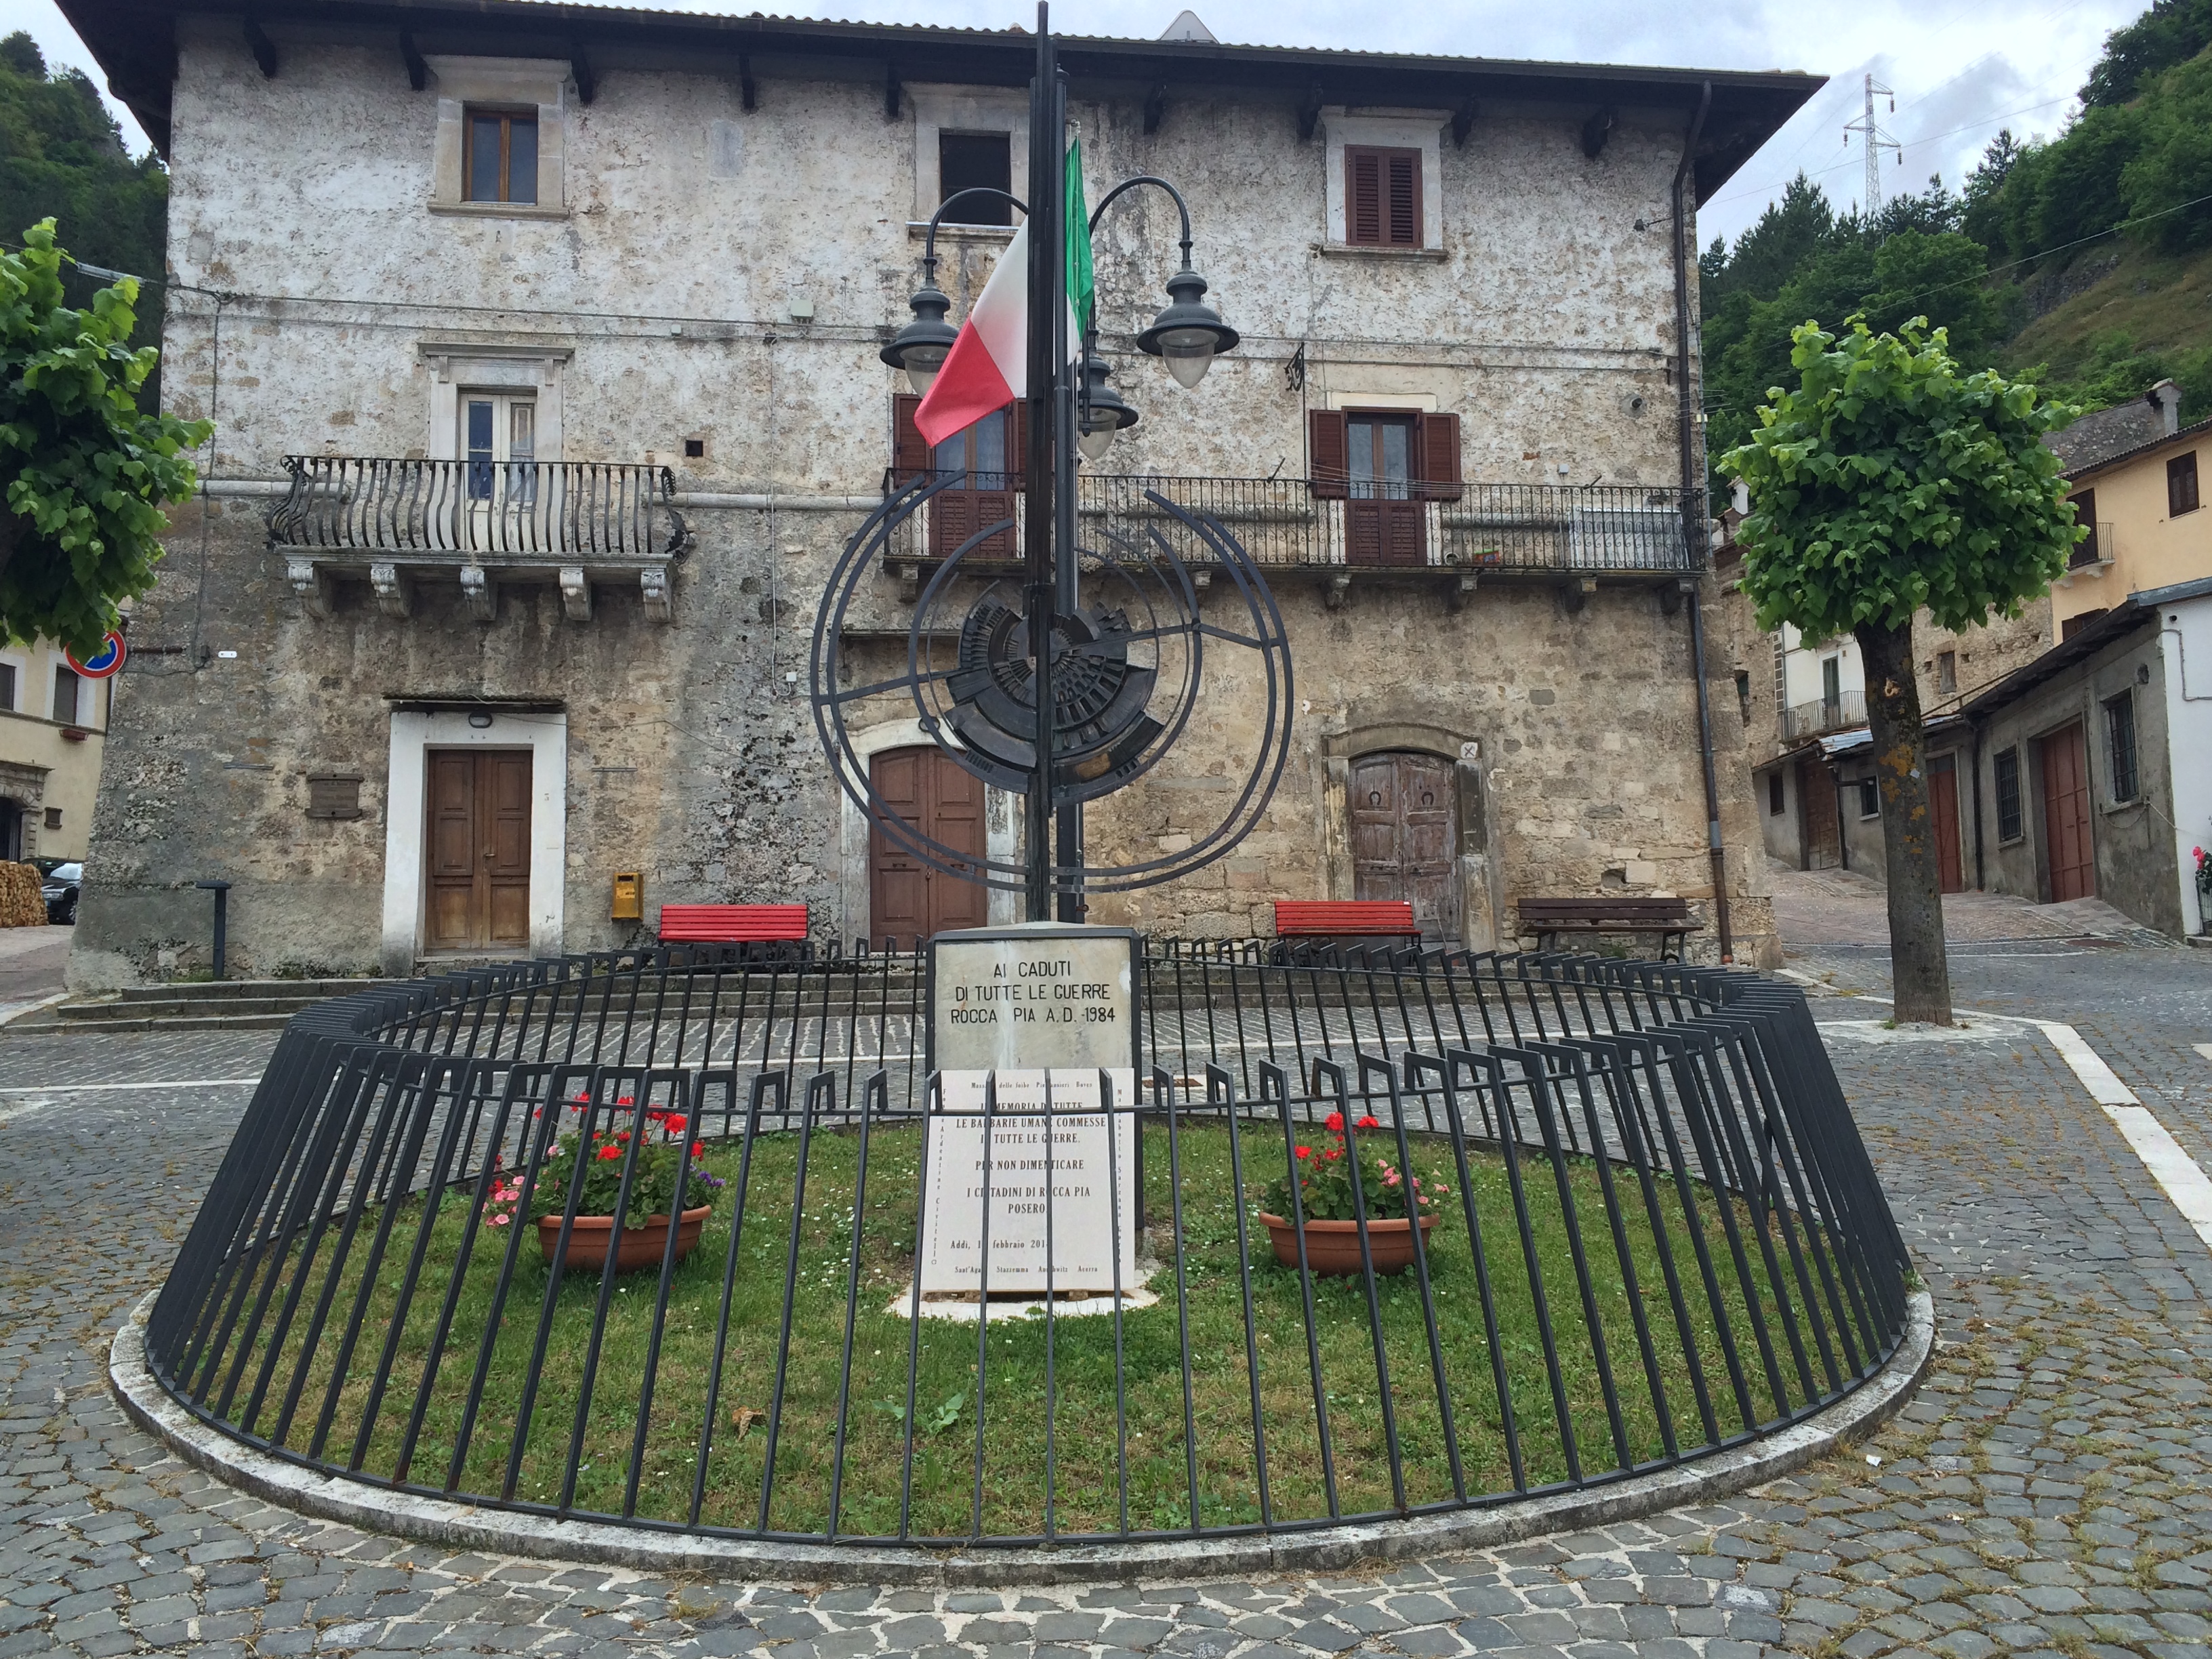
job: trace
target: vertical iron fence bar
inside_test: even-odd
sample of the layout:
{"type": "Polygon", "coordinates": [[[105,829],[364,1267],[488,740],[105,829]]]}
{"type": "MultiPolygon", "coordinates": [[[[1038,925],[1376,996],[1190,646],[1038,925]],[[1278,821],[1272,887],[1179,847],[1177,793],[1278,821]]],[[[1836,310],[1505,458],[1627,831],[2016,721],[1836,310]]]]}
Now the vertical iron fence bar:
{"type": "Polygon", "coordinates": [[[758,1141],[763,1097],[773,1091],[780,1109],[787,1104],[787,1073],[757,1073],[749,1094],[745,1133],[741,1142],[739,1167],[732,1194],[732,1210],[714,1340],[709,1368],[688,1522],[695,1528],[700,1524],[718,1412],[720,1392],[741,1247],[744,1220],[754,1152],[758,1141]]]}
{"type": "Polygon", "coordinates": [[[786,1258],[775,1375],[768,1416],[759,1504],[755,1531],[764,1535],[769,1529],[783,1405],[785,1401],[798,1267],[804,1234],[805,1188],[813,1131],[817,1118],[817,1100],[827,1095],[832,1116],[836,1108],[835,1075],[819,1073],[809,1079],[803,1097],[793,1200],[793,1214],[786,1258]]]}
{"type": "Polygon", "coordinates": [[[916,1182],[917,1206],[908,1321],[909,1339],[907,1370],[898,1539],[905,1542],[911,1535],[912,1482],[916,1429],[915,1420],[920,1335],[922,1316],[922,1277],[927,1239],[929,1139],[933,1133],[943,1133],[944,1103],[941,1073],[931,1072],[925,1079],[922,1105],[923,1140],[916,1182]]]}
{"type": "Polygon", "coordinates": [[[1456,1073],[1462,1066],[1479,1077],[1486,1071],[1495,1081],[1496,1062],[1465,1049],[1447,1050],[1442,1060],[1416,1054],[1407,1056],[1408,1075],[1417,1074],[1417,1067],[1434,1070],[1444,1104],[1465,1223],[1468,1227],[1495,1390],[1510,1473],[1516,1491],[1526,1491],[1528,1484],[1485,1247],[1466,1150],[1465,1126],[1457,1099],[1456,1073]]]}
{"type": "MultiPolygon", "coordinates": [[[[1112,1309],[1115,1399],[1115,1449],[1119,1533],[1126,1537],[1129,1531],[1129,1483],[1127,1466],[1127,1421],[1124,1320],[1126,1290],[1121,1267],[1122,1218],[1122,1172],[1120,1166],[1115,1109],[1110,1074],[1102,1073],[1102,1102],[1107,1133],[1111,1272],[1114,1298],[1112,1309]]],[[[1133,1226],[1141,1227],[1143,1209],[1141,1159],[1133,1157],[1132,1181],[1138,1189],[1131,1208],[1133,1226]]],[[[1132,1121],[1137,1147],[1141,1150],[1143,1125],[1133,1079],[1133,1097],[1127,1109],[1132,1121]]]]}
{"type": "MultiPolygon", "coordinates": [[[[634,1517],[648,1439],[671,1285],[684,1213],[689,1177],[697,1138],[698,1117],[690,1078],[678,1072],[667,1074],[672,1107],[680,1101],[684,1124],[673,1190],[671,1196],[636,1415],[637,1419],[621,1512],[625,1520],[634,1517]]],[[[664,1117],[661,1130],[665,1139],[669,1132],[664,1117]]]]}
{"type": "Polygon", "coordinates": [[[976,1423],[974,1455],[974,1476],[970,1537],[980,1540],[982,1535],[982,1510],[985,1474],[991,1222],[995,1145],[997,1072],[994,1070],[985,1076],[981,1196],[981,1206],[978,1299],[978,1333],[975,1397],[976,1423]]]}
{"type": "Polygon", "coordinates": [[[1171,1244],[1175,1264],[1186,1471],[1189,1498],[1188,1526],[1194,1538],[1201,1528],[1197,1464],[1195,1419],[1192,1384],[1185,1237],[1182,1216],[1179,1121],[1175,1089],[1169,1089],[1163,1102],[1156,1097],[1156,1105],[1165,1105],[1170,1157],[1171,1244]]]}
{"type": "MultiPolygon", "coordinates": [[[[1413,1249],[1417,1284],[1455,1499],[1464,1504],[1468,1496],[1428,1261],[1421,1205],[1432,1200],[1418,1191],[1419,1182],[1413,1173],[1413,1158],[1397,1075],[1388,1062],[1363,1061],[1362,1085],[1371,1070],[1378,1073],[1388,1087],[1399,1155],[1398,1175],[1406,1202],[1413,1249]]],[[[1409,1048],[1406,1058],[1408,1078],[1417,1075],[1412,1064],[1418,1053],[1409,1048]]]]}
{"type": "MultiPolygon", "coordinates": [[[[1355,1123],[1344,1069],[1324,1062],[1316,1064],[1312,1091],[1317,1098],[1333,1097],[1341,1118],[1346,1160],[1352,1165],[1350,1186],[1370,1329],[1375,1355],[1380,1408],[1395,1507],[1401,1515],[1407,1513],[1401,1444],[1397,1432],[1393,1389],[1389,1378],[1386,1340],[1382,1328],[1364,1193],[1364,1176],[1359,1168],[1355,1123]]],[[[1367,1064],[1379,1064],[1388,1072],[1388,1062],[1363,1059],[1359,1065],[1363,1087],[1367,1064]]]]}
{"type": "MultiPolygon", "coordinates": [[[[611,1073],[618,1086],[623,1077],[634,1077],[629,1137],[602,1263],[597,1302],[578,1388],[578,1396],[557,1510],[564,1516],[572,1509],[608,1318],[611,1308],[623,1234],[626,1231],[628,1209],[644,1146],[650,1090],[642,1073],[619,1071],[611,1073]]],[[[588,1137],[579,1137],[576,1164],[580,1173],[597,1155],[588,1137]]],[[[610,1112],[609,1124],[616,1123],[623,1102],[619,1096],[610,1112]]]]}
{"type": "MultiPolygon", "coordinates": [[[[1291,1202],[1291,1220],[1296,1244],[1308,1358],[1326,1500],[1332,1521],[1341,1516],[1328,1417],[1325,1380],[1319,1350],[1312,1279],[1305,1240],[1302,1185],[1297,1166],[1297,1133],[1291,1117],[1291,1095],[1282,1070],[1269,1062],[1261,1070],[1263,1097],[1272,1091],[1285,1139],[1285,1183],[1291,1202]]],[[[1316,1060],[1316,1070],[1326,1062],[1316,1060]]]]}
{"type": "Polygon", "coordinates": [[[879,1069],[865,1084],[861,1093],[853,1223],[848,1257],[846,1310],[840,1365],[837,1414],[833,1445],[830,1490],[826,1535],[833,1542],[838,1534],[848,1428],[853,1350],[860,1291],[861,1259],[865,1239],[868,1164],[873,1115],[883,1098],[885,1087],[884,1073],[879,1069]]]}
{"type": "Polygon", "coordinates": [[[1256,1327],[1252,1291],[1253,1263],[1241,1153],[1240,1111],[1234,1079],[1217,1061],[1207,1067],[1206,1084],[1209,1104],[1224,1112],[1228,1122],[1240,1286],[1258,1498],[1262,1528],[1273,1526],[1272,1502],[1267,1470],[1256,1327]]]}

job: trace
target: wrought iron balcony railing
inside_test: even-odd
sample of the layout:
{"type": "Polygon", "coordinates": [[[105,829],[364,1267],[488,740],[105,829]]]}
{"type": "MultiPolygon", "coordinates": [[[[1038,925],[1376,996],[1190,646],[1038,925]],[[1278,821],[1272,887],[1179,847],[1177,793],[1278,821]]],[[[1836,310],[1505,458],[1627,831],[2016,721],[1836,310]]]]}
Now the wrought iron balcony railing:
{"type": "Polygon", "coordinates": [[[665,467],[600,462],[512,462],[315,456],[287,457],[291,490],[270,516],[271,540],[281,549],[422,556],[435,561],[479,556],[497,560],[629,563],[670,559],[682,547],[685,526],[673,507],[673,474],[665,467]]]}
{"type": "MultiPolygon", "coordinates": [[[[1705,549],[1686,538],[1680,490],[1630,486],[1579,488],[1537,485],[1320,483],[1299,477],[1255,478],[1085,475],[1079,482],[1079,516],[1085,546],[1103,552],[1118,541],[1141,548],[1160,535],[1185,559],[1203,564],[1207,555],[1146,495],[1151,492],[1220,520],[1262,565],[1293,568],[1595,574],[1694,572],[1705,568],[1705,549]]],[[[890,560],[923,562],[944,558],[991,525],[1013,520],[969,556],[1013,560],[1021,556],[1023,530],[1016,475],[974,473],[933,497],[898,530],[890,560]]]]}
{"type": "Polygon", "coordinates": [[[1782,710],[1780,717],[1781,738],[1785,744],[1864,724],[1868,719],[1863,691],[1840,692],[1836,697],[1813,700],[1782,710]]]}

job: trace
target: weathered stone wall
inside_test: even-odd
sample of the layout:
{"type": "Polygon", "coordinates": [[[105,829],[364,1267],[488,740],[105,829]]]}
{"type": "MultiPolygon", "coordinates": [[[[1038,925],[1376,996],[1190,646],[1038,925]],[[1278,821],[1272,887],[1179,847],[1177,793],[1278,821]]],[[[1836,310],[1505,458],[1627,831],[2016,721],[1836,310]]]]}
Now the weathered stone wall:
{"type": "Polygon", "coordinates": [[[2027,602],[2019,618],[2008,618],[1993,613],[1986,623],[1957,634],[1937,627],[1924,610],[1916,615],[1913,629],[1917,678],[1923,712],[1932,714],[1954,709],[1966,699],[2029,662],[2060,641],[2049,592],[2027,602]],[[1954,690],[1944,691],[1938,679],[1938,657],[1942,652],[1954,653],[1956,684],[1954,690]]]}
{"type": "MultiPolygon", "coordinates": [[[[644,869],[648,919],[669,900],[805,900],[823,934],[866,932],[866,890],[804,697],[810,631],[830,563],[882,481],[897,382],[875,355],[918,276],[916,108],[887,122],[878,84],[774,82],[748,114],[732,80],[669,70],[603,69],[588,108],[556,79],[540,117],[559,121],[561,197],[537,213],[431,211],[441,86],[411,94],[388,44],[281,39],[283,71],[265,79],[228,23],[184,26],[175,129],[166,396],[177,412],[216,419],[212,500],[179,513],[159,588],[139,607],[117,714],[75,975],[100,984],[191,967],[206,936],[202,877],[230,878],[236,971],[352,971],[379,965],[391,712],[404,705],[557,707],[568,722],[563,945],[617,945],[637,930],[607,920],[611,874],[644,869]],[[676,469],[693,543],[676,566],[672,621],[648,622],[635,589],[601,584],[589,623],[569,621],[553,586],[506,585],[489,623],[471,618],[456,585],[420,582],[410,617],[379,611],[364,584],[338,581],[327,617],[304,611],[264,530],[285,454],[450,455],[453,434],[434,419],[438,351],[470,345],[548,353],[538,395],[563,460],[662,461],[676,469]],[[362,818],[308,820],[307,774],[337,768],[362,774],[362,818]]],[[[1172,205],[1143,193],[1103,226],[1097,252],[1107,354],[1144,421],[1115,453],[1112,470],[1190,476],[1303,475],[1309,409],[1365,401],[1460,412],[1470,480],[1674,483],[1667,200],[1680,119],[1626,110],[1601,158],[1583,155],[1577,113],[1499,106],[1439,147],[1442,242],[1426,257],[1327,248],[1325,133],[1305,145],[1277,102],[1176,103],[1150,139],[1133,105],[1079,107],[1093,185],[1140,170],[1175,177],[1191,198],[1200,264],[1246,343],[1189,393],[1132,349],[1175,258],[1172,205]]],[[[1261,929],[1268,901],[1349,889],[1329,771],[1367,734],[1420,725],[1462,764],[1484,810],[1461,850],[1492,926],[1514,896],[1624,890],[1711,897],[1686,617],[1651,586],[1602,587],[1575,610],[1558,588],[1486,583],[1458,614],[1434,590],[1359,586],[1341,611],[1293,578],[1280,587],[1299,673],[1297,748],[1267,823],[1237,853],[1176,889],[1100,905],[1094,915],[1199,933],[1261,929]]],[[[1120,856],[1188,832],[1249,757],[1250,706],[1218,685],[1158,779],[1094,812],[1094,847],[1120,856]]],[[[1708,648],[1739,951],[1771,947],[1730,660],[1708,648]]],[[[957,315],[984,282],[1004,235],[972,231],[939,243],[957,315]]],[[[887,582],[869,602],[892,625],[907,616],[887,582]]]]}

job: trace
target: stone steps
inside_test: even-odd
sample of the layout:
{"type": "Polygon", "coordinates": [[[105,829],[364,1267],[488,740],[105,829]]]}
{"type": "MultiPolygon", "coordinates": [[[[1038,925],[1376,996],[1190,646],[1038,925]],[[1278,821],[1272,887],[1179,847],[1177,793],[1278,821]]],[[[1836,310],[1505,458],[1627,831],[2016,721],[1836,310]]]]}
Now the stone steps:
{"type": "Polygon", "coordinates": [[[136,986],[96,999],[61,1003],[35,1019],[21,1022],[17,1028],[105,1033],[209,1030],[280,1030],[297,1012],[322,1001],[382,982],[368,979],[235,981],[136,986]]]}

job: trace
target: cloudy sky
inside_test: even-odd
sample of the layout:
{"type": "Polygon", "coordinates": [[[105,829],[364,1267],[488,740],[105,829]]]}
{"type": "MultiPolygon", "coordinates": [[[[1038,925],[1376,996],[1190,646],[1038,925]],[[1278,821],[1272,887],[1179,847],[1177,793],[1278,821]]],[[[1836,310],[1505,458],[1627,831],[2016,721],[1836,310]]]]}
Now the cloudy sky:
{"type": "MultiPolygon", "coordinates": [[[[2000,126],[2021,134],[2057,131],[2107,32],[2143,9],[2140,0],[1863,0],[1817,8],[1800,0],[1719,0],[1690,8],[1675,0],[1593,0],[1557,6],[1462,0],[1398,14],[1317,0],[1196,0],[1199,15],[1224,41],[1493,57],[1741,69],[1795,68],[1830,76],[1830,84],[1702,210],[1702,232],[1735,237],[1801,167],[1814,175],[1840,207],[1862,194],[1864,167],[1856,137],[1845,149],[1843,125],[1860,114],[1868,72],[1896,93],[1878,101],[1878,119],[1905,146],[1902,166],[1887,161],[1885,191],[1921,188],[1933,172],[1954,185],[2000,126]],[[1852,27],[1810,32],[1808,21],[1852,27]]],[[[1002,27],[1033,14],[1018,0],[860,0],[815,8],[763,2],[765,9],[878,21],[1002,27]]],[[[1180,0],[1060,0],[1054,25],[1069,33],[1157,37],[1179,9],[1180,0]]],[[[0,0],[0,32],[27,28],[52,61],[98,72],[51,0],[0,0]]],[[[694,9],[750,10],[754,0],[708,0],[694,9]]],[[[132,144],[144,139],[123,116],[132,144]]]]}

